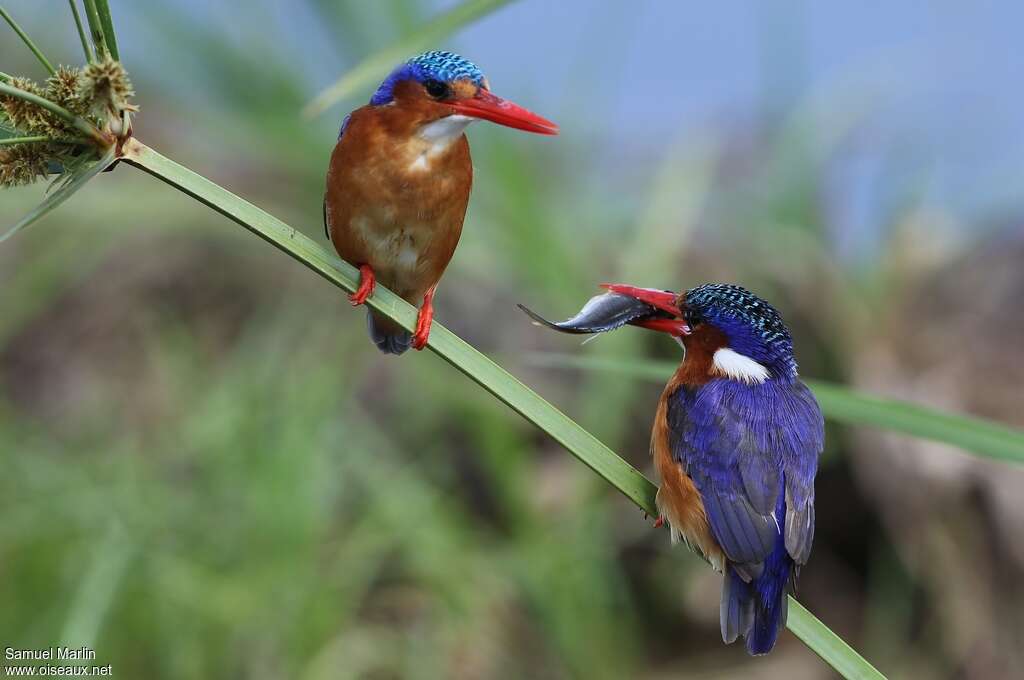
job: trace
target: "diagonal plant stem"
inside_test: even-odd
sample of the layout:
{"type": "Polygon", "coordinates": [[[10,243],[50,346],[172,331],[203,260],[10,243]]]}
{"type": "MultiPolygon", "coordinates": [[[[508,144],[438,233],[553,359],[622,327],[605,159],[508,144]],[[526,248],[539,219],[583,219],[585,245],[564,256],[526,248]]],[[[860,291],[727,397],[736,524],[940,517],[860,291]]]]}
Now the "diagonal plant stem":
{"type": "Polygon", "coordinates": [[[0,146],[7,145],[12,145],[26,143],[46,142],[53,141],[51,138],[44,135],[36,135],[32,136],[12,137],[0,138],[0,146]]]}
{"type": "MultiPolygon", "coordinates": [[[[107,27],[110,21],[104,21],[101,17],[98,0],[83,0],[86,16],[90,30],[96,49],[96,53],[98,58],[109,56],[116,59],[114,55],[116,51],[116,46],[112,51],[111,46],[113,36],[107,34],[107,27]]],[[[107,8],[107,15],[109,19],[109,8],[107,8]]]]}
{"type": "Polygon", "coordinates": [[[66,121],[95,143],[101,147],[109,146],[110,142],[96,127],[83,118],[74,114],[57,104],[35,94],[5,83],[0,83],[0,93],[19,98],[37,105],[66,121]]]}
{"type": "MultiPolygon", "coordinates": [[[[948,444],[997,460],[1024,463],[1024,432],[1002,424],[980,418],[948,413],[902,401],[874,396],[838,385],[816,380],[804,380],[816,396],[826,418],[839,422],[881,429],[948,444]]],[[[677,363],[654,360],[622,360],[554,353],[532,353],[525,358],[529,363],[540,367],[563,368],[608,372],[625,377],[661,383],[677,369],[677,363]]]]}
{"type": "Polygon", "coordinates": [[[30,50],[48,71],[51,76],[57,73],[51,63],[29,37],[14,20],[4,7],[0,6],[0,14],[18,35],[30,50]]]}
{"type": "Polygon", "coordinates": [[[96,13],[102,26],[107,49],[111,57],[115,60],[120,60],[116,36],[113,25],[111,12],[109,7],[108,0],[85,0],[95,3],[96,13]]]}
{"type": "Polygon", "coordinates": [[[95,61],[95,56],[90,43],[85,32],[77,5],[77,0],[68,0],[73,16],[76,27],[87,62],[91,62],[95,61]]]}
{"type": "MultiPolygon", "coordinates": [[[[592,435],[514,377],[436,321],[431,330],[429,346],[432,351],[553,438],[647,513],[656,514],[655,497],[656,487],[631,465],[609,449],[592,435]]],[[[309,238],[268,213],[207,179],[165,157],[133,138],[124,144],[124,160],[196,199],[257,235],[338,287],[353,293],[358,285],[358,273],[355,268],[331,255],[309,238]]],[[[787,626],[806,644],[846,678],[885,678],[879,672],[801,605],[791,597],[787,626]]],[[[416,309],[379,284],[368,305],[410,330],[415,327],[416,309]]]]}

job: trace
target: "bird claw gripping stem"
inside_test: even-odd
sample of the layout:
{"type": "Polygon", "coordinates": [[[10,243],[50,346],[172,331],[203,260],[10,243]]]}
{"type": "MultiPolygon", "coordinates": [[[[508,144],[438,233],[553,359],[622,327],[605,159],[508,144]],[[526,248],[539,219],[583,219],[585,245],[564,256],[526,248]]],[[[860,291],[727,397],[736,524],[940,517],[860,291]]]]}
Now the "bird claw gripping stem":
{"type": "Polygon", "coordinates": [[[372,295],[375,289],[376,282],[373,270],[370,266],[364,264],[359,267],[360,275],[360,283],[358,288],[355,293],[349,295],[349,300],[353,306],[358,306],[364,304],[368,298],[372,295]]]}

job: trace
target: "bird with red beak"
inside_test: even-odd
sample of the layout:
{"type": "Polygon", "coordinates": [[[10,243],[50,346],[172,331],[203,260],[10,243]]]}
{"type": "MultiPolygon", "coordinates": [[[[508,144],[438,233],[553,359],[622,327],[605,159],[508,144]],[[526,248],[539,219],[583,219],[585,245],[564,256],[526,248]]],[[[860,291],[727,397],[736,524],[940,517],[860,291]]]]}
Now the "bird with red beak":
{"type": "Polygon", "coordinates": [[[344,121],[328,167],[324,205],[325,232],[341,257],[360,269],[360,286],[349,299],[355,306],[366,302],[378,281],[420,309],[415,332],[411,334],[389,319],[369,312],[369,332],[376,346],[385,353],[401,354],[411,346],[421,350],[428,342],[436,287],[454,253],[460,237],[472,183],[473,170],[465,128],[478,119],[537,134],[557,135],[557,125],[493,94],[478,66],[451,52],[430,51],[401,64],[382,82],[368,105],[355,110],[344,121]]]}
{"type": "Polygon", "coordinates": [[[727,284],[706,284],[681,293],[613,284],[605,286],[609,292],[591,299],[577,315],[562,323],[552,323],[522,307],[538,323],[566,333],[601,333],[630,324],[672,336],[684,349],[684,357],[661,395],[652,428],[651,450],[661,481],[656,503],[660,514],[656,526],[668,523],[673,541],[681,539],[701,552],[724,576],[720,612],[721,634],[728,644],[744,636],[749,654],[769,653],[786,618],[787,592],[810,555],[815,524],[814,480],[824,437],[822,414],[812,393],[798,378],[790,333],[776,309],[743,287],[727,284]]]}

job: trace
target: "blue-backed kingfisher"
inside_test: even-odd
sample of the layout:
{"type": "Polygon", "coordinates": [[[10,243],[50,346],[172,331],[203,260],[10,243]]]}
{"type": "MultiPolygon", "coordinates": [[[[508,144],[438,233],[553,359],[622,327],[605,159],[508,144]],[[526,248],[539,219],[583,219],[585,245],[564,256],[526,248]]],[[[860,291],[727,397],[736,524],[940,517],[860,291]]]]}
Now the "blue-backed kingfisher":
{"type": "Polygon", "coordinates": [[[810,555],[814,530],[814,480],[824,439],[823,417],[812,392],[799,380],[790,333],[776,309],[739,285],[705,284],[680,294],[610,283],[608,293],[591,299],[577,316],[556,325],[523,308],[537,322],[567,333],[594,333],[608,331],[628,324],[670,334],[684,349],[684,358],[662,393],[653,424],[651,450],[661,481],[656,501],[660,516],[655,526],[668,522],[673,542],[680,539],[699,550],[724,577],[720,612],[721,634],[727,644],[743,636],[750,654],[765,654],[772,649],[787,615],[787,592],[810,555]]]}
{"type": "Polygon", "coordinates": [[[559,131],[555,124],[491,93],[487,80],[477,66],[452,52],[430,51],[399,65],[380,85],[368,104],[345,117],[328,169],[324,206],[325,231],[341,257],[360,268],[360,285],[349,301],[361,305],[372,295],[377,280],[415,306],[422,302],[415,331],[412,335],[389,319],[370,313],[368,317],[369,333],[379,350],[399,355],[411,346],[420,350],[427,344],[433,313],[434,291],[455,250],[460,237],[474,173],[464,129],[478,118],[529,132],[553,135],[559,131]]]}

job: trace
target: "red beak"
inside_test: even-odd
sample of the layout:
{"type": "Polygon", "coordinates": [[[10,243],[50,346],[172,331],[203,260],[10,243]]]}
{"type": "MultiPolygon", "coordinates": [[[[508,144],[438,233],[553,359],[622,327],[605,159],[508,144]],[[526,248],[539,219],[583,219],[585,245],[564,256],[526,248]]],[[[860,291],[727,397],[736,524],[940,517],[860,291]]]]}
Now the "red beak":
{"type": "Polygon", "coordinates": [[[683,318],[683,313],[676,303],[677,295],[673,292],[647,288],[642,288],[624,284],[601,284],[601,286],[611,292],[632,297],[648,304],[660,310],[670,314],[675,318],[657,318],[639,319],[629,323],[634,325],[652,330],[669,333],[675,335],[687,335],[692,331],[683,318]]]}
{"type": "Polygon", "coordinates": [[[509,127],[539,134],[555,135],[560,131],[557,125],[511,102],[494,95],[487,90],[481,88],[473,98],[455,101],[449,105],[459,114],[489,121],[509,127]]]}

